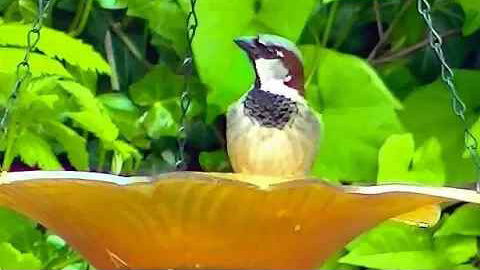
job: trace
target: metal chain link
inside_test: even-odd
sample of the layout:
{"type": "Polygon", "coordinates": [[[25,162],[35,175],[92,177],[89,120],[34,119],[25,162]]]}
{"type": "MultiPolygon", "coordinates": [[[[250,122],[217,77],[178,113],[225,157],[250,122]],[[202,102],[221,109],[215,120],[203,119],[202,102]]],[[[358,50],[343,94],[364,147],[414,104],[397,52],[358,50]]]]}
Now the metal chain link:
{"type": "Polygon", "coordinates": [[[478,142],[476,138],[469,129],[465,116],[466,106],[460,97],[456,89],[454,81],[454,74],[447,62],[442,48],[443,42],[442,38],[433,26],[433,22],[431,16],[431,7],[428,0],[418,0],[417,5],[418,12],[421,14],[429,30],[429,44],[440,62],[441,66],[441,79],[446,85],[449,91],[451,99],[453,112],[460,120],[462,124],[464,133],[464,142],[465,148],[469,153],[476,171],[476,181],[477,179],[476,188],[477,192],[480,192],[480,158],[477,151],[478,147],[478,142]]]}
{"type": "Polygon", "coordinates": [[[184,83],[183,90],[180,101],[181,116],[180,117],[180,126],[177,131],[177,135],[178,153],[176,157],[176,164],[177,170],[185,170],[187,166],[185,158],[185,149],[187,134],[186,129],[187,121],[186,117],[191,104],[190,91],[190,82],[193,71],[193,40],[195,36],[198,25],[198,18],[195,9],[195,7],[197,0],[190,0],[191,9],[187,16],[186,23],[186,30],[187,46],[186,55],[182,65],[184,77],[184,83]]]}
{"type": "Polygon", "coordinates": [[[13,107],[17,97],[19,91],[22,85],[25,81],[31,74],[29,61],[31,52],[34,51],[40,39],[40,31],[43,25],[43,20],[47,14],[47,12],[51,3],[51,0],[38,0],[38,13],[37,17],[33,23],[32,28],[28,31],[27,36],[27,43],[23,60],[17,65],[16,70],[16,80],[10,95],[7,101],[6,105],[5,110],[0,120],[0,129],[4,138],[7,132],[7,123],[9,115],[13,107]]]}

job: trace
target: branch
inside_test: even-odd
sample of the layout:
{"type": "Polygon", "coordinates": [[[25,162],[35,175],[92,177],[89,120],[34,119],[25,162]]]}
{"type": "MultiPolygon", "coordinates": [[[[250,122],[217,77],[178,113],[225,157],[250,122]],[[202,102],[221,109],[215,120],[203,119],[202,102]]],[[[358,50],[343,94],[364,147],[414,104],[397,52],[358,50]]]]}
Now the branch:
{"type": "MultiPolygon", "coordinates": [[[[401,58],[410,54],[416,51],[425,47],[429,44],[429,38],[427,38],[422,41],[409,47],[403,49],[395,53],[389,54],[376,59],[371,60],[372,65],[377,65],[393,61],[394,60],[401,58]]],[[[452,29],[440,35],[443,38],[448,38],[457,35],[461,33],[461,29],[452,29]]]]}
{"type": "Polygon", "coordinates": [[[374,59],[379,49],[381,49],[386,42],[389,38],[393,31],[393,30],[410,6],[412,4],[413,0],[407,0],[395,17],[387,30],[376,45],[369,55],[367,59],[369,62],[373,59],[374,59]]]}

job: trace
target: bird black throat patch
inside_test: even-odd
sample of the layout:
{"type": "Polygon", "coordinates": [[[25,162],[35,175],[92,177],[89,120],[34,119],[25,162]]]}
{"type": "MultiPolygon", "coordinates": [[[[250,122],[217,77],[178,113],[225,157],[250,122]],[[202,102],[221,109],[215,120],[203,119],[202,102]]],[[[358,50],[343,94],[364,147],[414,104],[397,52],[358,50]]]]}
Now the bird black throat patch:
{"type": "Polygon", "coordinates": [[[257,89],[254,89],[249,92],[244,101],[244,111],[247,116],[256,120],[261,126],[273,128],[283,129],[290,120],[292,116],[298,112],[298,110],[296,102],[284,96],[257,89]]]}

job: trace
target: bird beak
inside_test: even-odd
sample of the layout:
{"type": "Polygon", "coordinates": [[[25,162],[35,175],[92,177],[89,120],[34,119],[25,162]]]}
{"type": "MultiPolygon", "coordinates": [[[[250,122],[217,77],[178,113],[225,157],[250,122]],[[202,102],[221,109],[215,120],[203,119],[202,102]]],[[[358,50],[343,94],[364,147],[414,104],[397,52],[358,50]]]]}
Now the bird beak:
{"type": "Polygon", "coordinates": [[[256,37],[242,37],[234,39],[234,42],[241,48],[245,51],[250,54],[252,52],[256,49],[255,40],[256,37]]]}

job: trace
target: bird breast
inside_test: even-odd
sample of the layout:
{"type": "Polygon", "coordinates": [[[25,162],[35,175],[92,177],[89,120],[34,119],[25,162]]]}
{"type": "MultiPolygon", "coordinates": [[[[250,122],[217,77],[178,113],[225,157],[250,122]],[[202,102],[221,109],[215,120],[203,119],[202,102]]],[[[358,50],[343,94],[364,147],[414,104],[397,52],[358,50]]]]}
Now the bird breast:
{"type": "Polygon", "coordinates": [[[309,109],[307,105],[289,100],[271,103],[265,100],[266,96],[262,92],[249,94],[245,98],[231,106],[227,115],[227,144],[228,152],[234,171],[240,173],[280,176],[301,176],[307,174],[311,169],[315,156],[319,139],[320,126],[316,117],[309,109]]]}

